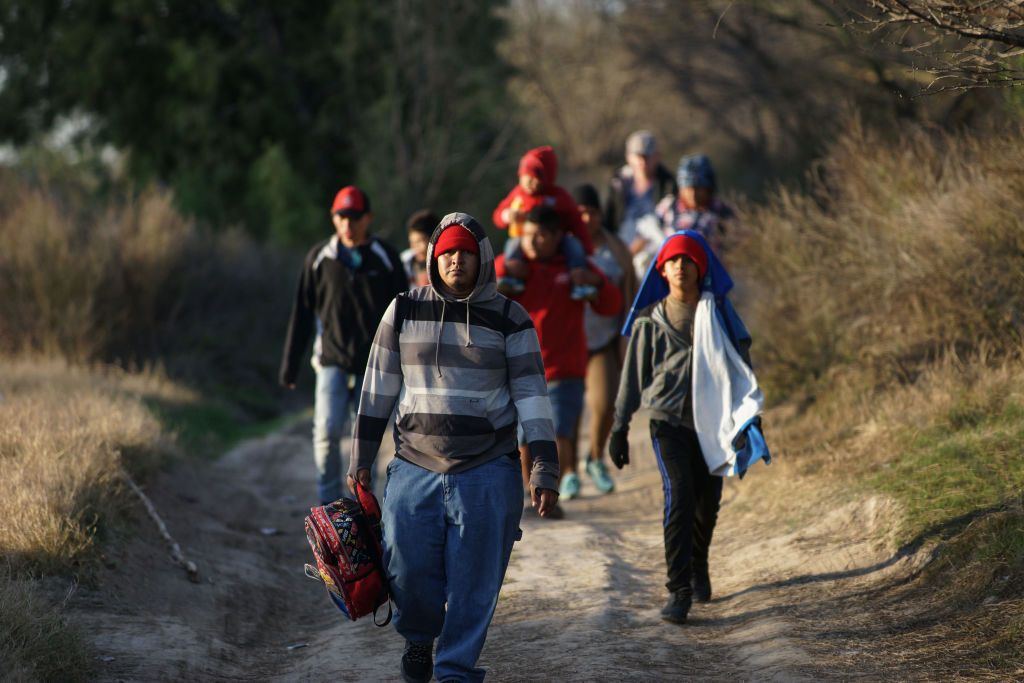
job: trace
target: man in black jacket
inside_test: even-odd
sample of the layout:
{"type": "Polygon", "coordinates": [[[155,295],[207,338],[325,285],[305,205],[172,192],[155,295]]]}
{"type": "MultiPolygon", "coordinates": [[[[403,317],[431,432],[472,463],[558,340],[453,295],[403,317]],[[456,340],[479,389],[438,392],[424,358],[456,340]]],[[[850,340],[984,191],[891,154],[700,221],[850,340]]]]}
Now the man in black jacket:
{"type": "Polygon", "coordinates": [[[321,503],[332,502],[342,496],[342,463],[340,443],[350,424],[351,400],[358,397],[373,337],[386,308],[397,294],[407,289],[407,280],[399,255],[390,245],[368,234],[372,217],[368,196],[356,186],[346,186],[337,193],[331,209],[335,235],[313,247],[304,260],[286,338],[280,372],[281,384],[293,389],[301,360],[315,331],[312,362],[316,375],[313,440],[314,454],[318,475],[318,492],[321,503]]]}

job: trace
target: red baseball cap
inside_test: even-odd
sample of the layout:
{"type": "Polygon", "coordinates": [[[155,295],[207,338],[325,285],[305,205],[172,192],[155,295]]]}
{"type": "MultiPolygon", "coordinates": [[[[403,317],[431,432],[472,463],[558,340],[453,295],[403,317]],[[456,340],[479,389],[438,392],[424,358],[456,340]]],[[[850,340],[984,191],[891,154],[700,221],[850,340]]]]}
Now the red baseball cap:
{"type": "Polygon", "coordinates": [[[366,194],[356,186],[351,185],[342,188],[335,196],[331,209],[331,214],[338,214],[352,218],[358,218],[370,210],[370,203],[366,194]]]}
{"type": "Polygon", "coordinates": [[[439,256],[447,252],[455,250],[464,250],[479,255],[479,246],[476,238],[470,230],[464,226],[456,223],[445,228],[438,237],[434,249],[434,255],[439,256]]]}
{"type": "Polygon", "coordinates": [[[686,235],[677,235],[670,238],[663,246],[657,255],[656,264],[656,270],[660,272],[666,262],[680,255],[686,256],[698,266],[699,277],[702,281],[708,269],[708,257],[702,245],[696,240],[686,235]]]}

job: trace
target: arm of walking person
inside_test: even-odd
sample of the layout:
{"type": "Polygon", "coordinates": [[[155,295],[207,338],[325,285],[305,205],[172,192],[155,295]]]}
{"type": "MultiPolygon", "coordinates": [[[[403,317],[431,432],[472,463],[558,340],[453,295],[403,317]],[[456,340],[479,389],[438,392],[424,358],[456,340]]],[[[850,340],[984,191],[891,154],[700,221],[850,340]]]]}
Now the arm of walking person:
{"type": "Polygon", "coordinates": [[[280,369],[279,378],[281,385],[290,388],[294,388],[301,360],[305,353],[314,326],[316,289],[312,267],[307,256],[300,273],[293,305],[288,325],[280,369]]]}
{"type": "MultiPolygon", "coordinates": [[[[509,389],[533,464],[530,479],[531,496],[535,504],[544,506],[546,501],[552,506],[557,499],[559,470],[551,406],[548,397],[543,364],[538,337],[531,319],[524,309],[516,302],[512,302],[508,312],[513,326],[505,340],[509,389]],[[539,495],[544,490],[552,493],[555,497],[539,495]]],[[[539,507],[538,512],[545,512],[548,507],[539,507]]]]}
{"type": "Polygon", "coordinates": [[[368,486],[372,468],[390,417],[397,401],[403,384],[403,374],[401,364],[398,332],[395,328],[397,297],[388,307],[379,325],[371,348],[362,386],[352,441],[353,448],[348,475],[351,488],[353,478],[368,486]]]}
{"type": "MultiPolygon", "coordinates": [[[[624,322],[637,292],[638,284],[636,274],[632,262],[632,256],[627,246],[615,236],[611,236],[609,242],[613,254],[623,273],[620,289],[622,297],[622,304],[620,321],[624,322]]],[[[620,363],[624,360],[629,338],[620,336],[619,353],[620,363]]]]}
{"type": "Polygon", "coordinates": [[[622,309],[622,296],[619,290],[600,270],[591,265],[590,275],[596,275],[598,279],[593,285],[599,288],[597,298],[589,303],[594,312],[603,316],[614,316],[620,313],[622,309]]]}
{"type": "Polygon", "coordinates": [[[650,361],[651,327],[648,321],[638,320],[633,326],[616,396],[611,438],[609,442],[609,456],[618,469],[629,463],[628,444],[628,432],[630,420],[640,405],[643,387],[649,383],[652,374],[650,361]]]}
{"type": "Polygon", "coordinates": [[[510,223],[515,221],[515,216],[512,215],[511,204],[517,193],[514,188],[499,204],[494,211],[492,215],[492,220],[495,226],[501,229],[507,229],[510,223]],[[508,209],[509,215],[505,214],[508,209]]]}

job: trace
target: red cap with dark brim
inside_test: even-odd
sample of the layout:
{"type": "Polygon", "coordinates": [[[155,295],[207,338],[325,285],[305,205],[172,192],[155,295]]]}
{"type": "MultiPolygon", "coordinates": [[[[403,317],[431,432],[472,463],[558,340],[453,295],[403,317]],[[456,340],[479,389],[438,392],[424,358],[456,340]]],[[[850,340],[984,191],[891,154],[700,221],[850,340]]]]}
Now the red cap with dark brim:
{"type": "Polygon", "coordinates": [[[435,256],[439,256],[450,251],[459,250],[464,250],[479,255],[479,245],[473,233],[467,228],[459,224],[453,224],[444,229],[439,236],[435,244],[434,251],[435,256]]]}
{"type": "Polygon", "coordinates": [[[359,218],[370,209],[369,199],[363,191],[354,185],[350,185],[342,188],[336,195],[332,204],[331,213],[341,215],[352,218],[359,218]]]}
{"type": "Polygon", "coordinates": [[[708,257],[702,245],[696,240],[685,235],[677,235],[670,238],[663,246],[657,255],[656,264],[656,270],[660,272],[666,262],[680,255],[686,256],[698,266],[699,277],[702,281],[708,269],[708,257]]]}

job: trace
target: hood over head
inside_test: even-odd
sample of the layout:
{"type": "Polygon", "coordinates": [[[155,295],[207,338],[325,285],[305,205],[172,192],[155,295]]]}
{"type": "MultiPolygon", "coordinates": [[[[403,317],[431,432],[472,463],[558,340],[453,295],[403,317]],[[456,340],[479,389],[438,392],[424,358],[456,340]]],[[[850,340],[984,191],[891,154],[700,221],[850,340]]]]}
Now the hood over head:
{"type": "Polygon", "coordinates": [[[717,188],[715,173],[709,158],[703,154],[696,154],[682,157],[677,170],[677,184],[681,187],[700,187],[707,188],[714,192],[717,188]]]}
{"type": "Polygon", "coordinates": [[[519,161],[518,176],[529,175],[537,178],[546,186],[555,185],[557,178],[558,163],[554,150],[551,146],[544,146],[528,150],[519,161]]]}
{"type": "MultiPolygon", "coordinates": [[[[667,236],[659,249],[659,257],[662,251],[675,246],[674,239],[683,236],[691,239],[699,243],[707,257],[707,264],[705,274],[701,283],[701,291],[711,291],[715,297],[723,297],[733,288],[733,282],[730,276],[710,247],[703,235],[693,230],[682,230],[667,236]]],[[[622,336],[629,336],[633,323],[643,309],[669,295],[669,286],[655,265],[660,260],[657,256],[651,262],[638,290],[621,332],[622,336]]]]}
{"type": "Polygon", "coordinates": [[[480,224],[469,214],[454,211],[443,218],[433,232],[428,243],[427,254],[427,272],[430,286],[444,300],[474,303],[493,299],[497,295],[494,262],[494,253],[489,240],[480,224]],[[473,235],[479,248],[479,268],[476,284],[471,294],[463,299],[458,299],[445,287],[438,271],[436,249],[437,241],[446,228],[455,225],[460,226],[473,235]]]}

